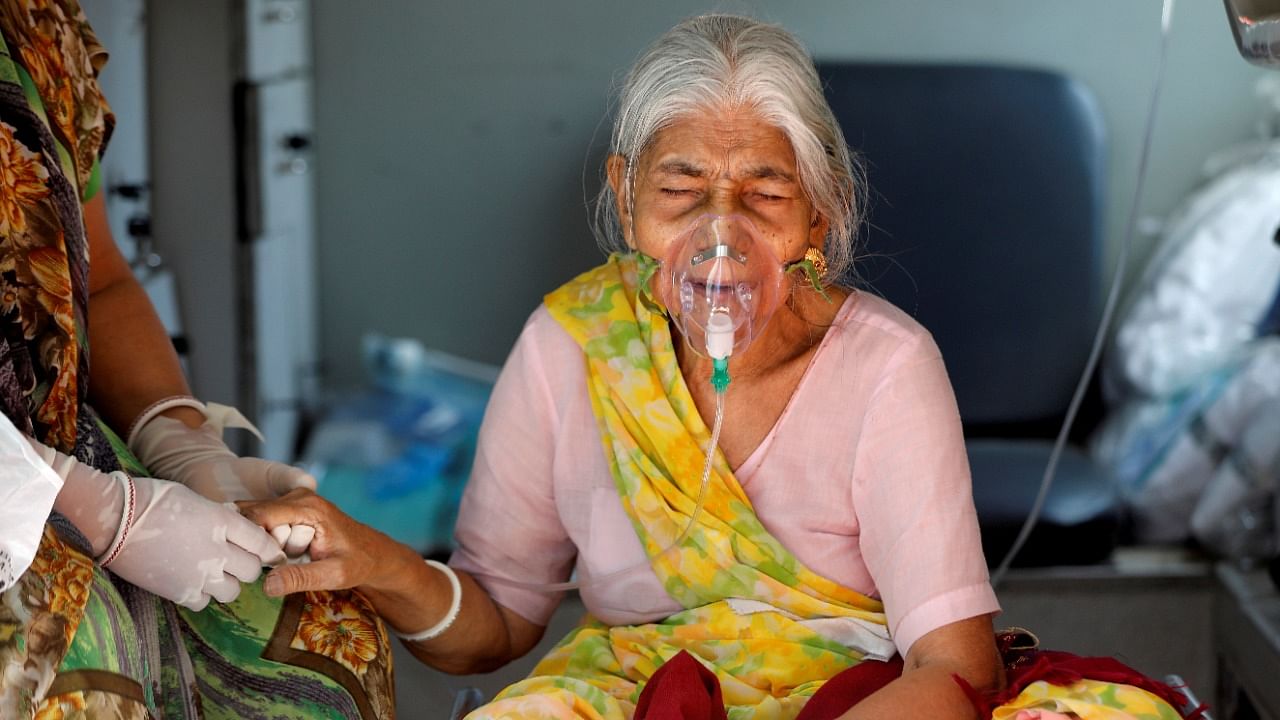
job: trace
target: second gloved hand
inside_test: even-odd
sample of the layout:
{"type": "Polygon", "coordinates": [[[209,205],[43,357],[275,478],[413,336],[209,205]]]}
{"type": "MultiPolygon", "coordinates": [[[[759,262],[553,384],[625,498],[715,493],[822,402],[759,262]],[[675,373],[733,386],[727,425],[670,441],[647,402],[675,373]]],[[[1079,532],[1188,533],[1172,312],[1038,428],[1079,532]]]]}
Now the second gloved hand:
{"type": "MultiPolygon", "coordinates": [[[[217,416],[195,429],[178,420],[158,415],[147,420],[132,433],[129,442],[130,448],[147,467],[152,474],[179,482],[205,497],[218,502],[274,499],[299,486],[314,490],[317,483],[312,476],[299,468],[257,458],[236,456],[222,440],[222,427],[232,423],[224,422],[223,415],[242,420],[234,409],[210,404],[205,409],[205,417],[217,416]]],[[[251,428],[246,421],[239,426],[251,428]]]]}
{"type": "Polygon", "coordinates": [[[137,586],[197,611],[214,599],[228,603],[240,593],[240,583],[256,581],[263,565],[274,565],[284,561],[284,554],[274,539],[258,526],[241,516],[234,507],[212,502],[177,483],[145,477],[132,478],[121,472],[106,474],[28,438],[35,451],[65,480],[53,506],[80,530],[103,566],[137,586]]]}
{"type": "Polygon", "coordinates": [[[150,478],[134,478],[136,514],[124,535],[116,558],[104,564],[108,569],[132,583],[194,610],[201,610],[211,598],[226,603],[238,597],[241,582],[252,582],[257,579],[264,564],[273,565],[283,561],[283,553],[272,537],[240,515],[233,507],[211,502],[179,484],[150,478]]]}

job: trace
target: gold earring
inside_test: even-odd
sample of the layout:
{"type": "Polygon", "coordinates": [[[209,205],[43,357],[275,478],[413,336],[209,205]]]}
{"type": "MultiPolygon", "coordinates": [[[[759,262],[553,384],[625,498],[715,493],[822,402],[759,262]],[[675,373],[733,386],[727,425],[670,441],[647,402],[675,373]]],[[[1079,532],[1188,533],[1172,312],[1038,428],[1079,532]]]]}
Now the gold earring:
{"type": "Polygon", "coordinates": [[[810,262],[819,278],[825,278],[828,271],[828,264],[824,252],[819,248],[815,247],[811,247],[806,250],[804,260],[810,262]]]}

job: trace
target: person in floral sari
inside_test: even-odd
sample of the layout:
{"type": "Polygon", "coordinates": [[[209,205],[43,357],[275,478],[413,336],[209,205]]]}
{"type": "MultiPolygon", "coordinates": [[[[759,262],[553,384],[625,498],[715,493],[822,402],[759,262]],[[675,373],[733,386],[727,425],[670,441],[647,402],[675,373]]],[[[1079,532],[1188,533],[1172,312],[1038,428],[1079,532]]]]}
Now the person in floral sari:
{"type": "MultiPolygon", "coordinates": [[[[457,524],[458,549],[447,566],[425,565],[408,549],[351,520],[305,488],[243,510],[266,528],[299,523],[316,527],[310,565],[275,568],[266,579],[268,593],[358,586],[419,659],[448,672],[479,672],[522,656],[539,640],[573,570],[589,616],[520,681],[468,716],[469,720],[944,718],[1000,717],[1177,718],[1172,690],[1105,663],[1057,663],[1029,648],[1024,636],[993,633],[992,616],[999,610],[982,555],[958,410],[937,347],[925,329],[881,298],[840,284],[851,270],[860,199],[865,191],[807,52],[779,27],[740,17],[714,15],[688,19],[664,35],[640,58],[622,86],[598,213],[609,260],[550,293],[529,319],[495,386],[457,524]],[[717,403],[712,342],[696,348],[683,321],[663,299],[681,267],[671,250],[706,219],[752,229],[755,252],[774,257],[784,299],[747,347],[732,354],[722,433],[713,441],[717,403]],[[708,450],[712,459],[704,492],[702,478],[708,450]]],[[[735,292],[754,296],[763,287],[750,277],[735,292]]],[[[735,257],[737,249],[720,244],[713,257],[735,257]]]]}
{"type": "Polygon", "coordinates": [[[226,502],[272,498],[296,487],[314,487],[314,480],[296,468],[234,455],[220,439],[224,425],[245,424],[235,411],[192,398],[169,338],[111,238],[106,220],[98,164],[114,122],[95,78],[107,58],[75,0],[0,0],[0,460],[4,521],[0,523],[0,718],[113,718],[388,718],[394,715],[388,635],[359,592],[313,592],[283,599],[265,595],[256,581],[263,565],[285,560],[281,545],[226,502]]]}

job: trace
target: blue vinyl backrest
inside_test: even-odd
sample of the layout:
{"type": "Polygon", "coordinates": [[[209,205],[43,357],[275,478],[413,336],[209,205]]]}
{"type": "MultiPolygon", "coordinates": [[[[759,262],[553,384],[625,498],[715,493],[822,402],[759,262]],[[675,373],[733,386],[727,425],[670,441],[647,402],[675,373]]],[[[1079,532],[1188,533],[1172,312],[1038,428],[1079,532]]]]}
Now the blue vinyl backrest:
{"type": "Polygon", "coordinates": [[[1099,314],[1103,238],[1104,128],[1093,94],[1078,82],[1051,72],[1006,67],[819,63],[828,99],[849,144],[865,161],[871,193],[862,256],[857,265],[858,285],[890,299],[932,332],[942,350],[966,426],[1042,420],[1062,416],[1084,366],[1099,314]]]}

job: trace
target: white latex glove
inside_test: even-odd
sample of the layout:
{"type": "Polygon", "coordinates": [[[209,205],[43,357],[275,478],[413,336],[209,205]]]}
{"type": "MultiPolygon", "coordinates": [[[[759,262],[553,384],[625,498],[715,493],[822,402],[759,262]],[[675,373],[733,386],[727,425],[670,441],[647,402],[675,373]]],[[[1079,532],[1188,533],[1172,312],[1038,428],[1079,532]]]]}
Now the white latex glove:
{"type": "Polygon", "coordinates": [[[198,428],[192,428],[179,420],[157,415],[133,432],[129,446],[152,474],[179,482],[203,496],[219,502],[274,499],[298,487],[316,489],[316,480],[303,470],[280,463],[251,457],[242,458],[233,453],[222,440],[222,422],[209,421],[198,428]]]}
{"type": "Polygon", "coordinates": [[[30,443],[65,481],[53,507],[64,515],[83,533],[104,566],[131,583],[191,609],[200,611],[212,599],[228,603],[240,594],[240,583],[256,581],[263,565],[276,565],[285,559],[277,543],[264,530],[241,516],[233,506],[214,503],[176,483],[145,477],[132,478],[134,493],[131,518],[128,491],[130,478],[123,473],[104,474],[31,439],[30,443]]]}
{"type": "Polygon", "coordinates": [[[315,528],[309,525],[301,524],[284,524],[271,529],[270,534],[280,546],[290,564],[311,562],[308,551],[315,534],[315,528]]]}

